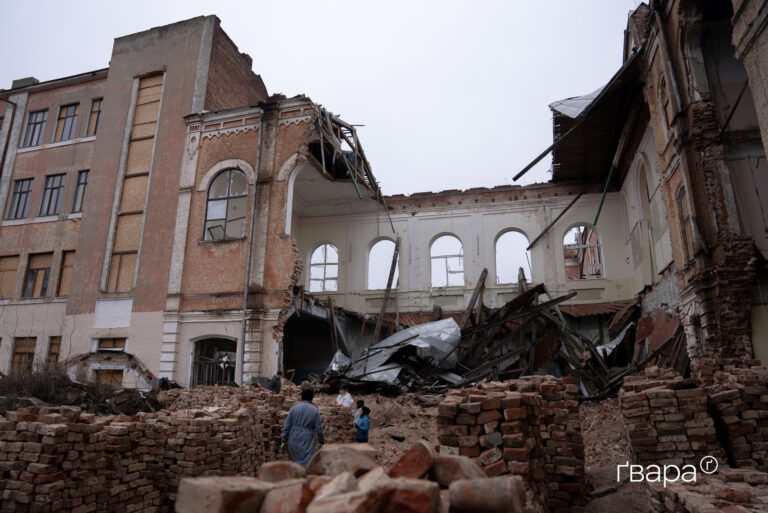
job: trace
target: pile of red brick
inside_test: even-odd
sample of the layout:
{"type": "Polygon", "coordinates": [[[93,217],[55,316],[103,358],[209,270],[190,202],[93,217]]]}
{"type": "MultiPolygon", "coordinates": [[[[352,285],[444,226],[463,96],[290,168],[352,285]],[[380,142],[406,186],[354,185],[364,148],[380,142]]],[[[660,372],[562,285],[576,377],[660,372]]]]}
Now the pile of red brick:
{"type": "Polygon", "coordinates": [[[721,359],[707,358],[702,358],[697,361],[696,374],[701,380],[705,384],[709,385],[715,383],[717,379],[716,374],[721,376],[731,374],[738,369],[748,369],[761,366],[760,360],[752,359],[720,358],[721,359]]]}
{"type": "Polygon", "coordinates": [[[714,378],[715,384],[707,389],[709,402],[715,413],[715,419],[726,439],[726,450],[737,467],[755,467],[768,471],[768,384],[768,370],[764,367],[754,367],[750,369],[738,368],[728,372],[720,371],[716,372],[714,378]]]}
{"type": "Polygon", "coordinates": [[[714,423],[708,412],[706,392],[698,380],[684,379],[672,371],[663,371],[650,367],[644,375],[627,377],[618,395],[626,428],[635,461],[641,464],[691,464],[698,465],[703,456],[712,455],[725,464],[725,454],[718,440],[714,423]]]}
{"type": "MultiPolygon", "coordinates": [[[[79,511],[155,511],[171,509],[181,478],[192,476],[254,474],[264,462],[278,459],[283,415],[288,406],[282,396],[246,388],[213,387],[200,390],[200,395],[190,391],[169,391],[164,398],[175,411],[163,410],[156,413],[140,413],[131,418],[123,415],[98,417],[70,407],[34,407],[8,413],[7,418],[0,418],[0,511],[79,511]]],[[[351,411],[340,407],[321,407],[327,442],[347,442],[354,436],[351,411]]]]}
{"type": "Polygon", "coordinates": [[[438,407],[438,436],[441,454],[458,454],[474,458],[490,477],[510,473],[523,476],[541,503],[546,504],[550,511],[580,511],[585,503],[583,445],[575,384],[571,379],[536,376],[502,382],[483,383],[476,388],[452,391],[438,407]]]}
{"type": "Polygon", "coordinates": [[[697,474],[696,482],[687,484],[680,481],[668,483],[666,487],[658,483],[651,484],[649,488],[653,494],[651,499],[657,511],[665,513],[764,513],[768,508],[768,473],[746,469],[720,468],[716,474],[708,475],[701,473],[697,474]]]}

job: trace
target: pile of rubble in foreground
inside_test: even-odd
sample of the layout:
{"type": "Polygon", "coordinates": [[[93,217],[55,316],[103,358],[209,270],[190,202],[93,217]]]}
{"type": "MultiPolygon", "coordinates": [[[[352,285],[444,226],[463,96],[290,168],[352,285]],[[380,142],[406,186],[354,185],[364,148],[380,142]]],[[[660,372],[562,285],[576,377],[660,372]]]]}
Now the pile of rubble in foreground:
{"type": "Polygon", "coordinates": [[[470,459],[462,456],[437,454],[429,444],[420,441],[389,469],[376,465],[370,448],[363,444],[327,446],[316,453],[306,469],[295,463],[282,461],[264,464],[257,477],[206,477],[185,479],[180,485],[176,513],[279,513],[436,513],[440,512],[533,513],[544,512],[543,508],[533,500],[531,492],[519,475],[490,478],[470,459]]]}

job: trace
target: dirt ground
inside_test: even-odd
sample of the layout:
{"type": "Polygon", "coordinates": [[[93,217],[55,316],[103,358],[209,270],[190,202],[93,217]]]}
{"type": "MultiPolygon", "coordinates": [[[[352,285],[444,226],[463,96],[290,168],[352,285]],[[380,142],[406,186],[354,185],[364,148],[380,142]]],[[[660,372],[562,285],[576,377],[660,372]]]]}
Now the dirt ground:
{"type": "Polygon", "coordinates": [[[625,463],[630,460],[629,445],[627,435],[624,429],[617,398],[582,403],[580,410],[582,418],[582,432],[585,448],[585,468],[588,482],[593,486],[593,500],[587,504],[586,513],[655,513],[651,504],[652,500],[648,490],[640,483],[617,483],[617,465],[625,463]]]}
{"type": "MultiPolygon", "coordinates": [[[[379,463],[386,466],[390,466],[396,462],[404,452],[410,448],[419,440],[426,440],[434,444],[438,444],[437,435],[437,426],[434,418],[437,414],[437,405],[440,400],[438,396],[428,396],[413,394],[405,394],[395,397],[388,397],[375,394],[352,394],[355,401],[361,399],[365,400],[365,405],[371,409],[371,428],[369,434],[369,444],[379,452],[379,463]]],[[[314,403],[320,405],[335,401],[336,395],[318,394],[314,403]]]]}
{"type": "MultiPolygon", "coordinates": [[[[586,513],[655,513],[649,491],[640,484],[617,482],[616,477],[617,464],[622,464],[630,460],[630,451],[627,435],[624,429],[617,399],[613,398],[599,401],[583,402],[580,408],[585,449],[585,463],[587,479],[593,490],[593,498],[586,508],[586,513]]],[[[440,397],[406,394],[396,397],[388,397],[378,394],[353,394],[354,400],[363,399],[371,411],[371,427],[369,444],[378,450],[380,463],[387,466],[394,464],[404,452],[420,439],[437,444],[437,427],[435,418],[440,397]]],[[[335,400],[336,395],[317,394],[315,404],[327,404],[335,400]]]]}

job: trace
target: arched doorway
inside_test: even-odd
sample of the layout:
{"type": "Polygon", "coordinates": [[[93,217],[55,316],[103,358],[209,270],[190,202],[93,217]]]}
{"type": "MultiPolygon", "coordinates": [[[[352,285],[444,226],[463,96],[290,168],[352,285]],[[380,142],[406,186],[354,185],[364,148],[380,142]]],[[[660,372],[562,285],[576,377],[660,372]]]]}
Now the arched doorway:
{"type": "Polygon", "coordinates": [[[288,320],[285,325],[283,335],[283,367],[289,377],[293,371],[292,380],[296,383],[300,383],[311,373],[323,373],[333,357],[333,343],[331,339],[330,324],[325,320],[302,313],[301,317],[294,314],[288,320]]]}
{"type": "Polygon", "coordinates": [[[190,386],[226,384],[235,382],[235,370],[237,345],[236,341],[220,338],[206,338],[195,342],[192,375],[190,386]]]}

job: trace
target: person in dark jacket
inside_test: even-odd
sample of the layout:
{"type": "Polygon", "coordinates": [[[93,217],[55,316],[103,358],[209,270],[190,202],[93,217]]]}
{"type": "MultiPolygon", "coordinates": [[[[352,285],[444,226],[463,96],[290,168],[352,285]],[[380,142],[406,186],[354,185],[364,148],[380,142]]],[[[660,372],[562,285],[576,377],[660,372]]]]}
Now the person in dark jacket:
{"type": "Polygon", "coordinates": [[[356,441],[359,443],[364,443],[368,442],[368,439],[370,427],[370,408],[363,406],[362,409],[361,415],[356,422],[357,431],[356,434],[356,441]]]}
{"type": "Polygon", "coordinates": [[[312,389],[306,388],[301,391],[301,402],[290,409],[282,434],[283,446],[287,443],[291,460],[306,468],[315,450],[315,433],[321,445],[325,443],[322,422],[318,408],[312,404],[314,394],[312,389]]]}
{"type": "Polygon", "coordinates": [[[274,376],[270,379],[269,384],[269,389],[273,392],[279,394],[281,390],[282,380],[282,376],[283,374],[281,370],[278,370],[274,376]]]}

